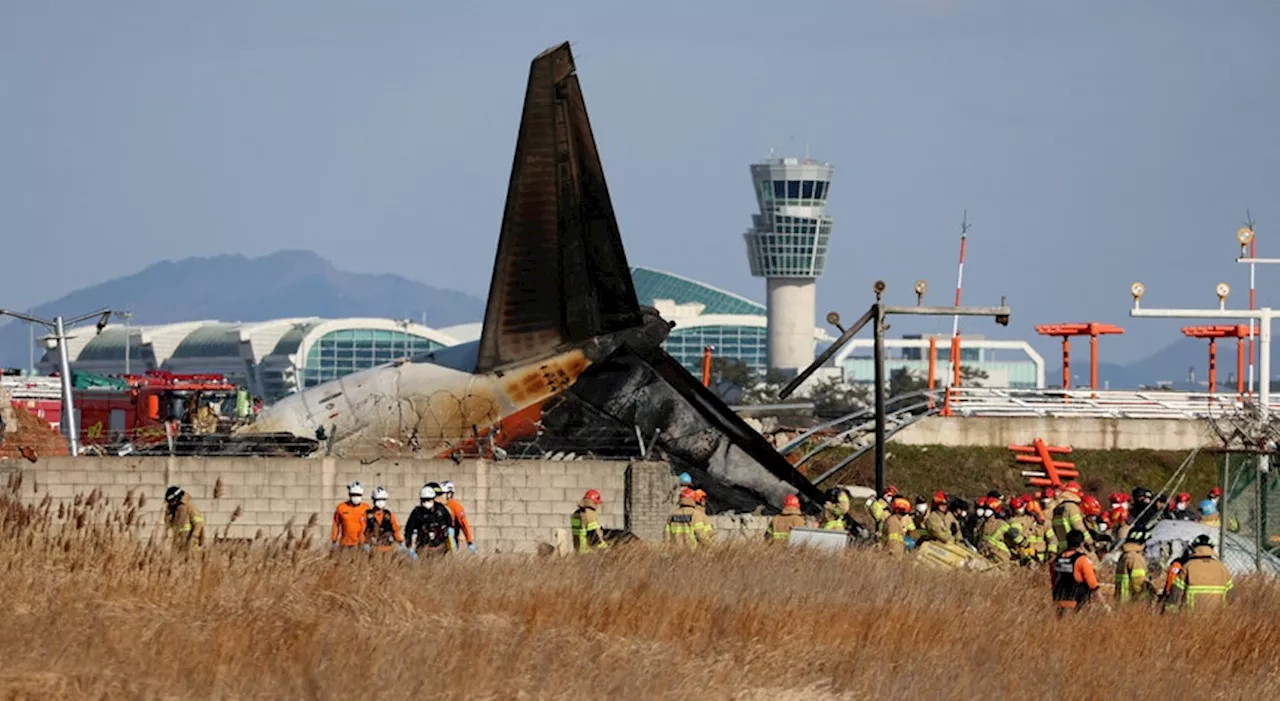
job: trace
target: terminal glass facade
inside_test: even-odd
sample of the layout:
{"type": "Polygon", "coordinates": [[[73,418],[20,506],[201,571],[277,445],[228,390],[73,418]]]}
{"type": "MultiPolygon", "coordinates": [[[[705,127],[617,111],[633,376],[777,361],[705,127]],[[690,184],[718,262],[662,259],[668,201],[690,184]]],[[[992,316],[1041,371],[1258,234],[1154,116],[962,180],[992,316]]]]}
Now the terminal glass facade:
{"type": "Polygon", "coordinates": [[[664,345],[665,350],[696,377],[701,377],[704,347],[709,345],[713,347],[715,357],[739,360],[749,367],[762,378],[767,369],[767,341],[766,330],[763,326],[757,327],[733,325],[711,325],[682,329],[673,329],[664,345]]]}
{"type": "Polygon", "coordinates": [[[344,329],[326,333],[311,346],[308,352],[303,370],[303,387],[311,387],[357,371],[388,363],[399,358],[410,357],[442,348],[441,344],[420,336],[403,332],[373,329],[344,329]]]}

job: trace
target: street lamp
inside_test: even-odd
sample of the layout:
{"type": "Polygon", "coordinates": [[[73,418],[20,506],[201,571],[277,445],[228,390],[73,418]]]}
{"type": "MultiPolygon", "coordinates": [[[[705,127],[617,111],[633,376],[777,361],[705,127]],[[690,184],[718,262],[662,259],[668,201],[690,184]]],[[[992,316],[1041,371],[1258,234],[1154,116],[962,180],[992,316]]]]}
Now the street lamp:
{"type": "MultiPolygon", "coordinates": [[[[1225,301],[1230,292],[1229,286],[1225,283],[1219,283],[1215,288],[1220,303],[1218,309],[1162,309],[1140,308],[1139,301],[1146,288],[1140,283],[1134,283],[1131,290],[1134,300],[1133,308],[1129,311],[1131,317],[1243,320],[1258,321],[1260,330],[1259,335],[1259,392],[1258,411],[1261,421],[1265,424],[1269,413],[1271,372],[1270,365],[1271,323],[1276,314],[1270,307],[1246,310],[1229,310],[1225,308],[1225,301]]],[[[1268,456],[1263,454],[1260,458],[1260,466],[1265,472],[1268,464],[1268,456]]],[[[1274,260],[1280,264],[1280,259],[1274,260]]]]}
{"type": "Polygon", "coordinates": [[[77,456],[79,451],[78,431],[74,409],[73,388],[66,343],[67,339],[65,329],[93,318],[97,317],[97,333],[101,333],[108,323],[112,312],[108,308],[65,320],[62,316],[57,316],[50,320],[8,310],[0,309],[0,316],[9,316],[35,324],[39,324],[54,332],[59,349],[62,396],[62,428],[67,437],[70,456],[77,456]]]}
{"type": "MultiPolygon", "coordinates": [[[[885,487],[885,473],[887,456],[886,435],[886,393],[884,333],[887,328],[884,317],[894,314],[937,316],[992,316],[999,325],[1008,326],[1011,311],[1002,298],[1000,307],[923,306],[923,297],[928,288],[926,281],[916,281],[914,287],[917,297],[917,306],[904,306],[884,305],[881,300],[887,285],[878,279],[873,285],[876,301],[848,330],[841,326],[839,315],[834,312],[827,314],[827,321],[843,331],[841,336],[810,365],[787,384],[779,393],[779,398],[786,398],[852,339],[861,328],[873,320],[875,427],[875,474],[877,494],[882,494],[885,487]]],[[[953,358],[954,363],[959,364],[959,358],[953,358]]]]}

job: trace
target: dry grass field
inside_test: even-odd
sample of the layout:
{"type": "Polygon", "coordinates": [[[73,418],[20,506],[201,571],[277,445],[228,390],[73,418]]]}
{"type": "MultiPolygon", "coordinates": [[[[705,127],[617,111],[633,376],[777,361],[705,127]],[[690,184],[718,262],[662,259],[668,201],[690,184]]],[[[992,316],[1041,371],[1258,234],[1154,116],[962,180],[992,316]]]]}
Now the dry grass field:
{"type": "Polygon", "coordinates": [[[1235,608],[1218,616],[1161,617],[1139,608],[1055,620],[1050,616],[1043,573],[935,572],[864,551],[833,556],[754,546],[724,547],[694,556],[665,554],[640,547],[587,558],[477,557],[415,563],[394,557],[337,557],[306,547],[303,532],[247,547],[216,543],[195,555],[178,555],[138,537],[131,525],[144,512],[155,522],[159,504],[105,504],[91,497],[79,506],[21,505],[0,495],[0,587],[6,598],[0,622],[0,698],[383,698],[500,699],[571,698],[828,699],[1267,699],[1280,698],[1280,589],[1274,582],[1240,581],[1240,600],[1235,608]]]}

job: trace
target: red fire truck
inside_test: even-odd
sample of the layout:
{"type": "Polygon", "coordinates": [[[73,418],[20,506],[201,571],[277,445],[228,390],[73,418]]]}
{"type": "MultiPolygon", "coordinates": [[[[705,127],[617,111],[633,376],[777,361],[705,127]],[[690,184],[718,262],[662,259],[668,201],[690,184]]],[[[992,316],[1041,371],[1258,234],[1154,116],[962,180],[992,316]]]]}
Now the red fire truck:
{"type": "Polygon", "coordinates": [[[149,371],[144,375],[126,375],[115,379],[77,374],[74,392],[81,440],[84,445],[117,445],[128,442],[140,448],[166,440],[166,424],[172,434],[229,430],[239,389],[219,374],[176,374],[163,371],[149,371]],[[198,417],[203,414],[213,422],[200,428],[198,417]]]}

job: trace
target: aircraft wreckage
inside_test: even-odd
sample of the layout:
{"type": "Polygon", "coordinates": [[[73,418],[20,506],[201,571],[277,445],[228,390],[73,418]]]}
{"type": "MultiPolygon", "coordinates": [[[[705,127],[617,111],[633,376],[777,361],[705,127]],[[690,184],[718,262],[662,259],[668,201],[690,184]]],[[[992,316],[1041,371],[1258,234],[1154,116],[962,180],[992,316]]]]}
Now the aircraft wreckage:
{"type": "Polygon", "coordinates": [[[660,347],[673,325],[638,303],[569,45],[565,42],[538,55],[532,62],[480,340],[345,376],[286,398],[266,409],[236,436],[237,442],[293,435],[304,440],[327,434],[336,453],[345,446],[393,441],[425,455],[450,456],[465,447],[493,450],[543,427],[543,408],[556,406],[561,430],[578,430],[600,421],[637,428],[683,469],[699,469],[711,484],[707,489],[713,508],[751,509],[761,505],[780,506],[784,495],[798,492],[809,505],[821,504],[822,494],[758,434],[660,347]]]}

